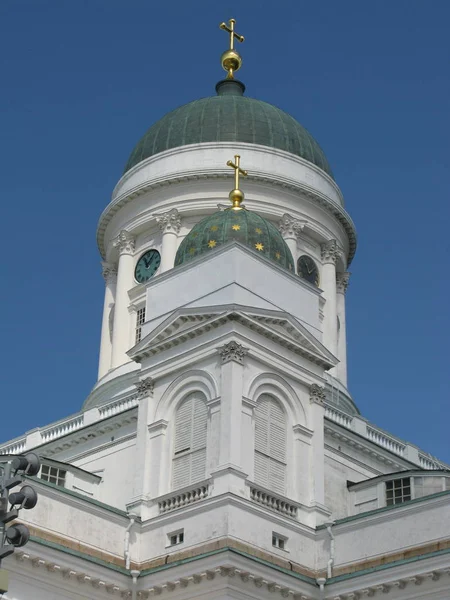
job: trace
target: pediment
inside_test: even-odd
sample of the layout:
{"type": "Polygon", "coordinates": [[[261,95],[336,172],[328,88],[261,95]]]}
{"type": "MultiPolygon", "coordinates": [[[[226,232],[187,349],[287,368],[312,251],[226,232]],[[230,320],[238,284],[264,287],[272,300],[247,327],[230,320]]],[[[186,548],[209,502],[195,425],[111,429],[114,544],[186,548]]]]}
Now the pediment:
{"type": "Polygon", "coordinates": [[[175,311],[128,352],[131,359],[140,362],[146,357],[150,357],[200,336],[211,329],[216,329],[231,321],[237,322],[264,337],[298,354],[327,369],[336,365],[338,361],[312,333],[301,323],[290,315],[282,311],[264,310],[234,304],[210,307],[184,308],[175,311]]]}

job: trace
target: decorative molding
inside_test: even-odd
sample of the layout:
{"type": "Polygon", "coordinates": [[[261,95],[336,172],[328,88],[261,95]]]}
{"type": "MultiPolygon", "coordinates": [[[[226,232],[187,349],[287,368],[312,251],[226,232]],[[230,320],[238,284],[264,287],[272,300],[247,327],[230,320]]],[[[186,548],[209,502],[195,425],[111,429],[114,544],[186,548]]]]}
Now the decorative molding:
{"type": "Polygon", "coordinates": [[[278,228],[283,237],[293,238],[297,238],[298,236],[303,230],[307,222],[296,219],[286,212],[282,217],[278,224],[278,228]]]}
{"type": "Polygon", "coordinates": [[[120,255],[127,254],[134,254],[135,246],[135,238],[126,230],[121,230],[121,231],[115,240],[113,246],[119,250],[120,255]]]}
{"type": "Polygon", "coordinates": [[[222,360],[221,361],[223,365],[231,361],[234,361],[242,365],[244,362],[244,358],[250,350],[239,343],[234,341],[230,341],[220,348],[218,350],[222,360]]]}
{"type": "Polygon", "coordinates": [[[310,395],[310,403],[315,403],[324,406],[325,402],[326,395],[325,392],[325,388],[320,386],[316,384],[312,384],[309,389],[310,395]]]}
{"type": "Polygon", "coordinates": [[[102,276],[104,277],[105,281],[106,284],[115,283],[117,280],[117,265],[103,261],[101,262],[102,268],[102,276]]]}
{"type": "Polygon", "coordinates": [[[151,377],[147,377],[147,378],[140,380],[136,385],[137,394],[139,399],[148,396],[153,396],[155,381],[151,377]]]}
{"type": "Polygon", "coordinates": [[[336,276],[336,284],[337,288],[336,288],[338,293],[345,294],[349,284],[349,281],[351,273],[349,272],[345,272],[341,273],[337,273],[336,276]]]}
{"type": "Polygon", "coordinates": [[[165,435],[168,425],[168,421],[164,420],[165,419],[161,419],[159,420],[154,422],[148,425],[147,427],[148,433],[149,431],[150,438],[156,437],[161,435],[165,435]]]}
{"type": "Polygon", "coordinates": [[[14,558],[25,565],[28,563],[33,568],[45,568],[49,575],[57,576],[67,580],[72,580],[75,585],[82,584],[88,584],[98,590],[103,590],[109,595],[113,595],[124,598],[130,593],[128,589],[120,586],[113,582],[90,575],[85,572],[79,571],[74,568],[72,569],[59,565],[52,561],[17,550],[16,550],[14,558]]]}
{"type": "Polygon", "coordinates": [[[335,239],[333,239],[321,245],[321,253],[322,261],[326,264],[331,264],[335,265],[342,252],[340,248],[339,248],[335,239]]]}
{"type": "Polygon", "coordinates": [[[177,235],[179,234],[181,227],[181,216],[179,212],[176,208],[174,208],[165,213],[153,214],[159,227],[163,234],[170,233],[174,233],[177,235]]]}

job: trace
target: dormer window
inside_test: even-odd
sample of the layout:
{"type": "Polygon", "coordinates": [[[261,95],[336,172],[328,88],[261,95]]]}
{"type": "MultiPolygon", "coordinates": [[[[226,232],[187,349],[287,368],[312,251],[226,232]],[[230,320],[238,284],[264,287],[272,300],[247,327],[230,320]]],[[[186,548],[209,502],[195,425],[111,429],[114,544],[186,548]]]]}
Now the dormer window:
{"type": "Polygon", "coordinates": [[[41,468],[40,477],[42,480],[47,481],[51,483],[61,487],[65,487],[66,475],[66,470],[65,470],[47,465],[43,464],[41,468]]]}

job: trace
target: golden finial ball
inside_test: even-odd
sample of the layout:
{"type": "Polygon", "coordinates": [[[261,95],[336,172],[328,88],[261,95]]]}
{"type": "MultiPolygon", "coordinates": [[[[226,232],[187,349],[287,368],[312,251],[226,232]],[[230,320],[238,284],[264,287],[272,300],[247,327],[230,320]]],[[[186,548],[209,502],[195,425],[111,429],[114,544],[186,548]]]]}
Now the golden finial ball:
{"type": "Polygon", "coordinates": [[[238,53],[233,49],[229,49],[224,52],[221,57],[222,68],[223,67],[225,71],[231,72],[237,71],[241,67],[242,63],[242,59],[238,53]]]}
{"type": "Polygon", "coordinates": [[[238,209],[240,208],[240,204],[243,202],[244,198],[244,193],[239,189],[233,189],[229,194],[229,198],[233,205],[232,208],[238,209]]]}

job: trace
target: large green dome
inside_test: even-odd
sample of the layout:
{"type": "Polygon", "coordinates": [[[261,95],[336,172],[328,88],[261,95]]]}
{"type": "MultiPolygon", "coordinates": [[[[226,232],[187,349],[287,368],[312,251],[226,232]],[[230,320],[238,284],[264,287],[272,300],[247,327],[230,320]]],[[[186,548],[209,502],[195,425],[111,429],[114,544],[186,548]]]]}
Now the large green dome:
{"type": "Polygon", "coordinates": [[[265,102],[243,96],[244,86],[240,82],[225,80],[216,86],[218,95],[197,100],[182,106],[167,114],[152,126],[134,148],[125,167],[126,172],[145,159],[164,151],[177,147],[206,142],[246,142],[280,149],[298,156],[312,163],[332,177],[330,166],[320,146],[307,130],[290,115],[276,107],[265,102]]]}
{"type": "Polygon", "coordinates": [[[278,230],[272,223],[255,213],[245,209],[235,210],[230,208],[214,213],[196,224],[180,244],[175,259],[175,266],[180,265],[194,258],[207,253],[229,241],[238,241],[250,247],[255,252],[265,256],[284,268],[294,272],[294,263],[292,255],[286,243],[278,230]]]}

